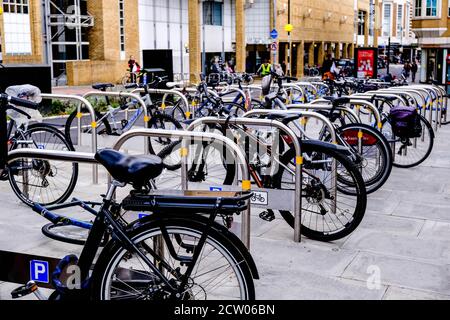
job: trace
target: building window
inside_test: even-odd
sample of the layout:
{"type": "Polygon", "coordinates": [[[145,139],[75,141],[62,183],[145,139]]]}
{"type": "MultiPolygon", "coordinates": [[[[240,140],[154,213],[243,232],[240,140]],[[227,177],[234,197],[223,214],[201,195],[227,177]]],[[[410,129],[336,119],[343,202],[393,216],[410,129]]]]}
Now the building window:
{"type": "Polygon", "coordinates": [[[365,22],[366,16],[366,12],[364,11],[358,11],[358,35],[360,36],[365,35],[366,21],[365,22]]]}
{"type": "Polygon", "coordinates": [[[397,35],[398,37],[402,37],[403,35],[403,5],[399,4],[398,3],[397,10],[397,25],[396,27],[397,31],[397,35]]]}
{"type": "Polygon", "coordinates": [[[441,2],[438,0],[415,0],[415,16],[418,17],[438,17],[440,12],[440,6],[441,2]]]}
{"type": "Polygon", "coordinates": [[[3,0],[3,10],[4,38],[5,46],[4,50],[5,54],[18,55],[29,55],[32,53],[31,32],[31,28],[29,12],[29,0],[3,0]]]}
{"type": "MultiPolygon", "coordinates": [[[[120,33],[119,31],[120,37],[120,49],[123,54],[125,51],[125,29],[124,10],[124,0],[119,0],[119,23],[120,33]]],[[[123,58],[124,60],[124,55],[123,58]]]]}
{"type": "Polygon", "coordinates": [[[424,0],[415,0],[415,16],[418,17],[422,16],[422,1],[424,0]]]}
{"type": "Polygon", "coordinates": [[[391,36],[391,9],[392,5],[390,4],[384,4],[383,7],[383,23],[382,28],[383,36],[387,37],[391,36]]]}
{"type": "Polygon", "coordinates": [[[437,16],[437,0],[427,0],[426,5],[426,16],[430,17],[434,17],[437,16]]]}
{"type": "Polygon", "coordinates": [[[28,14],[29,10],[29,7],[28,0],[3,0],[3,9],[4,13],[11,13],[28,14]]]}
{"type": "Polygon", "coordinates": [[[222,26],[223,24],[223,4],[222,2],[212,1],[207,1],[203,2],[203,21],[205,25],[209,25],[222,26]]]}

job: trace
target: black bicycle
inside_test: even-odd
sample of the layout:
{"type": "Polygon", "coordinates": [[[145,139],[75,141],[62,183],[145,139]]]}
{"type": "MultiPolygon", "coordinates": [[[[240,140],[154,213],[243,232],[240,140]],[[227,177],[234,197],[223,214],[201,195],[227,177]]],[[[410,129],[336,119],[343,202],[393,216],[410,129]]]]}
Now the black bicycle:
{"type": "MultiPolygon", "coordinates": [[[[99,300],[154,300],[255,299],[253,278],[258,279],[258,273],[252,257],[240,240],[223,226],[214,222],[218,216],[228,217],[247,209],[251,193],[213,193],[209,196],[183,195],[160,195],[152,193],[148,182],[160,175],[163,169],[162,160],[156,156],[128,156],[117,151],[104,149],[96,154],[96,160],[108,170],[113,179],[93,223],[80,257],[70,255],[62,259],[52,277],[52,283],[56,290],[49,298],[52,300],[90,299],[99,300]],[[150,212],[151,214],[130,224],[125,223],[119,215],[120,209],[150,212]],[[116,189],[129,184],[134,188],[120,204],[113,200],[116,189]],[[68,279],[65,271],[69,266],[78,271],[81,280],[69,287],[63,279],[68,279]],[[97,258],[101,243],[106,234],[110,240],[97,258]]],[[[3,123],[0,127],[0,170],[7,167],[8,152],[5,131],[6,109],[12,108],[9,103],[28,108],[38,108],[34,103],[0,94],[0,118],[3,123]]],[[[46,218],[56,215],[40,204],[34,203],[33,210],[46,218]]],[[[31,293],[27,285],[13,291],[14,298],[31,293]]],[[[82,202],[77,204],[58,205],[60,208],[78,205],[84,208],[90,207],[82,202]]]]}
{"type": "MultiPolygon", "coordinates": [[[[0,180],[4,181],[9,180],[12,189],[19,199],[27,205],[31,205],[35,202],[45,205],[50,205],[63,202],[71,195],[75,187],[78,177],[78,164],[69,163],[53,160],[47,160],[27,159],[23,158],[15,161],[6,165],[5,169],[0,173],[0,180]]],[[[27,122],[32,117],[23,110],[9,104],[8,109],[14,112],[14,116],[9,115],[9,123],[5,122],[1,129],[1,136],[6,142],[5,150],[10,151],[25,148],[30,148],[44,150],[69,151],[74,151],[72,146],[58,129],[50,125],[43,123],[36,123],[32,124],[24,123],[23,118],[27,122]],[[16,119],[16,116],[21,119],[16,119]]],[[[11,103],[20,101],[13,97],[9,97],[11,103]]],[[[1,96],[4,101],[7,96],[1,96]]],[[[2,121],[7,115],[2,115],[2,121]]]]}

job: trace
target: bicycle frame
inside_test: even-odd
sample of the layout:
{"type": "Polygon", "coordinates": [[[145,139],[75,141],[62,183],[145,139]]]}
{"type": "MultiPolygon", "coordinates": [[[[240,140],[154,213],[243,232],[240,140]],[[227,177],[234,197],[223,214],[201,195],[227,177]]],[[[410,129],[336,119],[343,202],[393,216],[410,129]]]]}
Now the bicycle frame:
{"type": "MultiPolygon", "coordinates": [[[[87,211],[95,215],[96,217],[92,226],[74,219],[70,219],[73,225],[91,230],[84,246],[77,264],[80,270],[82,283],[86,283],[89,277],[89,274],[102,241],[106,233],[111,232],[115,240],[121,243],[124,248],[138,255],[158,278],[166,285],[169,292],[175,295],[179,293],[162,271],[163,269],[167,270],[169,274],[175,275],[176,271],[159,256],[155,251],[146,244],[142,244],[145,250],[155,261],[154,263],[140,250],[126,234],[125,226],[121,224],[115,219],[111,209],[114,205],[113,197],[118,187],[123,187],[126,185],[113,180],[102,203],[86,202],[76,200],[68,204],[57,205],[47,208],[35,204],[33,210],[50,220],[53,218],[60,219],[58,215],[50,211],[51,210],[80,206],[87,211]],[[100,205],[100,209],[98,212],[88,206],[93,205],[100,205]]],[[[192,259],[188,259],[180,256],[175,252],[173,247],[166,241],[168,248],[170,254],[183,261],[188,265],[187,271],[182,276],[180,288],[184,288],[186,286],[190,276],[193,271],[208,236],[208,227],[212,225],[219,212],[218,209],[215,213],[210,215],[209,222],[204,231],[194,251],[192,259]]],[[[167,240],[168,234],[164,227],[161,226],[162,238],[167,240]]]]}

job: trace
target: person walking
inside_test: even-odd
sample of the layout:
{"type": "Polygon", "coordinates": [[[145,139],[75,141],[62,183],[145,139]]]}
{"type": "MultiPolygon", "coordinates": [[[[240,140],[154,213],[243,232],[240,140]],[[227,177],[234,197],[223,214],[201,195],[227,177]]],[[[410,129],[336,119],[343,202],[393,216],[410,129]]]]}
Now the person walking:
{"type": "Polygon", "coordinates": [[[406,60],[405,64],[404,65],[404,71],[406,79],[408,79],[410,75],[411,69],[411,65],[409,60],[406,60]]]}
{"type": "Polygon", "coordinates": [[[138,79],[138,75],[141,70],[141,67],[133,55],[131,55],[128,62],[128,70],[130,73],[132,83],[136,83],[138,79]]]}
{"type": "Polygon", "coordinates": [[[257,71],[257,74],[260,74],[261,78],[262,77],[269,75],[270,75],[272,66],[268,59],[266,59],[262,65],[261,63],[261,65],[257,71]]]}
{"type": "Polygon", "coordinates": [[[334,78],[333,73],[332,75],[331,70],[333,66],[333,62],[332,55],[328,53],[322,65],[322,70],[323,80],[327,79],[331,79],[334,78]]]}
{"type": "Polygon", "coordinates": [[[411,66],[411,70],[412,82],[415,83],[416,75],[416,74],[418,71],[418,65],[416,61],[414,60],[411,66]]]}

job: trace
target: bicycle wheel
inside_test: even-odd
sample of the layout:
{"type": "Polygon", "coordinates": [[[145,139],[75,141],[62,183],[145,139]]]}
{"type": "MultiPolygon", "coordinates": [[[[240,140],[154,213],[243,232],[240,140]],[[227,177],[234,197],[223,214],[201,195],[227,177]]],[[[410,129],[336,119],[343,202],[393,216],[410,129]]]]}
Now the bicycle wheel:
{"type": "MultiPolygon", "coordinates": [[[[78,124],[78,113],[79,112],[75,111],[70,114],[66,122],[65,127],[65,135],[68,141],[72,147],[78,144],[78,130],[77,132],[78,124]]],[[[92,121],[87,108],[83,107],[81,110],[81,115],[80,121],[82,134],[91,134],[92,130],[92,121]]],[[[97,134],[104,134],[111,135],[112,133],[111,127],[107,119],[103,119],[103,120],[97,123],[97,134]]],[[[103,117],[101,113],[97,111],[95,111],[96,122],[103,117]]]]}
{"type": "MultiPolygon", "coordinates": [[[[148,124],[148,128],[151,129],[176,130],[181,130],[183,129],[180,123],[171,116],[167,114],[158,113],[153,116],[148,124]]],[[[148,148],[149,146],[149,154],[158,154],[163,149],[171,143],[174,140],[170,138],[152,137],[148,139],[149,143],[148,148]]]]}
{"type": "Polygon", "coordinates": [[[422,116],[420,116],[420,120],[422,128],[422,132],[421,137],[415,138],[399,138],[394,136],[389,121],[383,127],[383,132],[390,144],[393,154],[393,166],[401,168],[409,168],[417,166],[424,162],[428,158],[432,151],[434,144],[435,135],[431,124],[422,116]]]}
{"type": "MultiPolygon", "coordinates": [[[[358,170],[349,159],[337,151],[320,145],[304,148],[304,164],[302,170],[303,174],[301,232],[309,238],[320,241],[331,241],[343,238],[351,233],[361,222],[365,213],[367,198],[364,182],[358,170]],[[346,180],[352,180],[352,191],[348,184],[332,178],[336,176],[347,176],[346,180]],[[333,166],[333,159],[336,163],[336,167],[333,166]],[[336,195],[336,205],[333,204],[336,195]]],[[[278,172],[274,177],[274,188],[292,190],[295,186],[295,153],[294,149],[289,149],[280,159],[280,164],[278,172]]],[[[294,228],[294,215],[289,211],[278,211],[290,226],[294,228]]]]}
{"type": "Polygon", "coordinates": [[[189,220],[163,217],[141,224],[128,235],[136,246],[157,266],[160,271],[179,292],[179,297],[170,296],[163,282],[137,254],[129,251],[116,241],[111,241],[102,252],[96,264],[92,277],[92,300],[166,300],[170,298],[182,300],[204,300],[208,299],[217,300],[253,300],[255,296],[252,274],[242,254],[232,242],[227,238],[227,234],[219,232],[212,228],[207,230],[203,223],[198,223],[198,218],[192,216],[189,220]],[[206,242],[203,247],[199,247],[200,239],[206,230],[206,242]],[[193,270],[191,274],[187,274],[188,268],[193,270]],[[194,259],[194,254],[199,256],[196,262],[194,259]],[[187,284],[181,288],[182,282],[187,284]]]}
{"type": "MultiPolygon", "coordinates": [[[[55,240],[62,242],[67,243],[78,245],[85,245],[90,229],[81,228],[81,227],[64,223],[58,223],[56,224],[50,223],[45,225],[41,229],[42,233],[49,238],[55,240]]],[[[108,236],[106,234],[103,242],[99,245],[105,246],[108,240],[108,236]]]]}
{"type": "Polygon", "coordinates": [[[229,116],[238,117],[242,117],[247,111],[245,108],[245,107],[238,103],[230,102],[225,102],[224,104],[224,108],[230,112],[229,115],[229,116]]]}
{"type": "MultiPolygon", "coordinates": [[[[226,148],[222,144],[214,142],[211,143],[207,142],[195,141],[190,144],[188,149],[187,168],[188,181],[191,183],[202,183],[207,186],[211,186],[231,185],[234,180],[236,169],[236,164],[234,159],[226,148]]],[[[165,169],[161,175],[155,181],[157,186],[166,189],[181,189],[181,141],[176,141],[161,151],[158,155],[163,161],[165,169]]]]}
{"type": "MultiPolygon", "coordinates": [[[[366,188],[368,194],[372,193],[382,187],[389,177],[392,170],[393,162],[392,155],[388,141],[379,131],[367,125],[361,124],[347,124],[337,129],[337,132],[351,149],[355,156],[354,162],[362,175],[366,188]],[[362,133],[361,146],[358,142],[358,135],[362,133]]],[[[344,181],[345,177],[339,177],[344,181]]]]}
{"type": "MultiPolygon", "coordinates": [[[[45,206],[63,202],[70,196],[74,189],[78,178],[78,164],[54,160],[20,159],[9,165],[9,179],[11,187],[20,200],[26,204],[31,205],[35,202],[45,206]]],[[[54,127],[43,124],[36,124],[30,126],[28,130],[22,134],[16,133],[15,139],[34,142],[32,144],[20,145],[14,144],[12,150],[23,147],[47,150],[66,151],[74,151],[73,147],[69,144],[62,133],[54,127]]]]}

